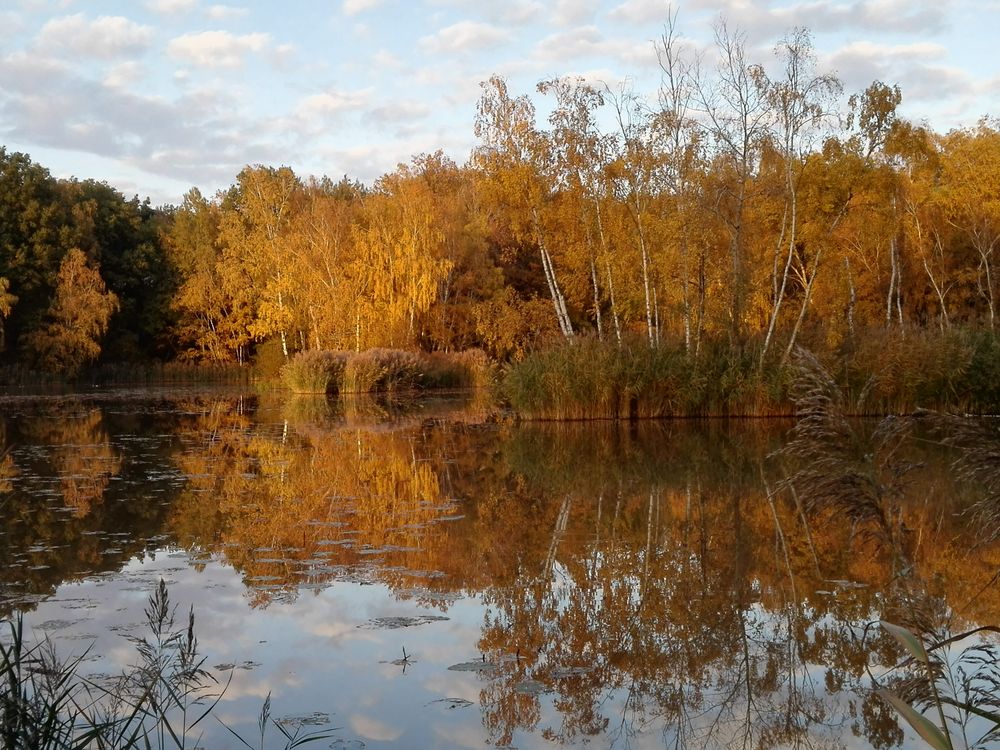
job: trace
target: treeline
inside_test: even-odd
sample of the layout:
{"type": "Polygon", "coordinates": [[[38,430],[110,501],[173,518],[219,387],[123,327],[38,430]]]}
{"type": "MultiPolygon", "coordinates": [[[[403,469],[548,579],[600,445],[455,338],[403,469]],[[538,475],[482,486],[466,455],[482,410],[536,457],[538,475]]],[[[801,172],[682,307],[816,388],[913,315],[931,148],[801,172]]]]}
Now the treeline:
{"type": "Polygon", "coordinates": [[[360,350],[377,347],[449,351],[477,347],[499,360],[516,360],[545,345],[581,335],[680,346],[693,353],[722,345],[767,361],[784,361],[797,343],[825,351],[841,350],[873,332],[995,326],[998,287],[995,249],[1000,245],[1000,130],[995,120],[943,135],[897,117],[900,89],[880,82],[848,98],[836,77],[818,72],[808,31],[795,30],[778,44],[771,67],[747,59],[743,36],[718,27],[716,64],[688,59],[671,23],[657,44],[663,81],[655,101],[566,78],[542,82],[537,88],[551,114],[540,123],[530,96],[511,92],[500,77],[484,82],[474,124],[480,144],[462,166],[439,152],[414,158],[368,187],[352,180],[302,179],[287,167],[247,166],[229,189],[209,198],[192,189],[179,207],[152,208],[99,183],[55,180],[25,156],[0,150],[0,312],[8,358],[69,374],[96,360],[156,358],[218,363],[247,363],[266,346],[281,360],[303,349],[360,350]]]}

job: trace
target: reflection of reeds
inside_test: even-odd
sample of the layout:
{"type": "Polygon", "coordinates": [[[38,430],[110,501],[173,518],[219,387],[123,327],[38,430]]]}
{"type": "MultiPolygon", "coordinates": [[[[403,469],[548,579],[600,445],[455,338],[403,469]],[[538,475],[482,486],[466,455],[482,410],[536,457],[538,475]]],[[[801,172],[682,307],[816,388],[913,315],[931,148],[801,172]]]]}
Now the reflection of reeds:
{"type": "Polygon", "coordinates": [[[902,494],[902,479],[915,466],[902,460],[900,448],[910,434],[913,422],[910,418],[890,416],[880,420],[873,429],[867,430],[867,423],[849,420],[848,415],[859,410],[860,403],[849,404],[843,391],[812,354],[799,349],[794,362],[799,374],[791,390],[797,417],[788,442],[780,453],[794,461],[797,469],[790,481],[810,511],[832,513],[848,521],[857,528],[895,546],[900,540],[899,500],[902,494]]]}
{"type": "Polygon", "coordinates": [[[968,510],[982,543],[992,542],[1000,538],[1000,425],[994,420],[979,420],[967,417],[921,413],[923,417],[929,421],[944,443],[957,449],[953,464],[957,477],[979,488],[979,496],[968,510]]]}

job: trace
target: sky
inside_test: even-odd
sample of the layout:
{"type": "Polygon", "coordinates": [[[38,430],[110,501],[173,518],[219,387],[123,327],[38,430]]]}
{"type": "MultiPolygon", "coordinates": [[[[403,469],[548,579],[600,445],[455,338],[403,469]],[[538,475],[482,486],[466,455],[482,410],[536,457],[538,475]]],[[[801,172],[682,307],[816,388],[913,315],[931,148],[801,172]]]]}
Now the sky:
{"type": "Polygon", "coordinates": [[[904,95],[900,115],[940,131],[973,126],[982,116],[1000,116],[1000,0],[713,0],[398,0],[105,0],[0,0],[0,146],[26,153],[56,176],[104,180],[128,196],[149,197],[154,205],[177,204],[192,186],[209,196],[231,184],[246,164],[289,165],[299,175],[347,176],[369,183],[416,155],[440,150],[463,164],[476,144],[473,127],[481,82],[496,74],[506,78],[512,94],[531,93],[543,118],[546,104],[534,90],[539,81],[570,74],[615,89],[627,78],[638,93],[654,98],[660,75],[654,47],[672,8],[686,48],[712,65],[712,27],[720,18],[746,33],[747,57],[768,67],[775,65],[774,45],[795,26],[811,30],[820,70],[840,76],[847,94],[861,91],[875,80],[899,84],[904,95]]]}

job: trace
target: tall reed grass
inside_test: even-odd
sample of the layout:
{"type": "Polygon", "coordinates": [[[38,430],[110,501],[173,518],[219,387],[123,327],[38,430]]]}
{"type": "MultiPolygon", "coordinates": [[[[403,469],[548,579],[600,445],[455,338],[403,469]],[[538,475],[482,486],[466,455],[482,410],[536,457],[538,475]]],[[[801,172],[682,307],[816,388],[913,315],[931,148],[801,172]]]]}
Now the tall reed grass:
{"type": "MultiPolygon", "coordinates": [[[[795,414],[795,400],[791,390],[796,368],[760,358],[760,348],[753,342],[736,348],[723,341],[705,341],[697,355],[687,352],[682,345],[649,346],[644,339],[623,344],[580,338],[534,353],[507,369],[499,391],[517,415],[525,419],[553,420],[731,416],[779,416],[795,414]]],[[[858,336],[852,346],[815,355],[850,400],[852,415],[876,415],[910,413],[918,409],[947,409],[973,413],[997,413],[1000,409],[1000,336],[988,331],[955,329],[949,331],[911,330],[902,334],[877,331],[858,336]]]]}
{"type": "Polygon", "coordinates": [[[296,394],[325,394],[337,391],[342,378],[347,359],[346,354],[327,351],[308,350],[296,354],[293,359],[280,370],[280,377],[283,383],[296,394]]]}
{"type": "Polygon", "coordinates": [[[501,384],[501,392],[516,413],[524,418],[558,420],[591,419],[630,419],[693,416],[791,413],[782,400],[787,388],[783,371],[761,371],[751,353],[738,353],[721,348],[694,357],[679,346],[651,347],[643,341],[635,341],[622,346],[589,338],[581,339],[534,354],[509,369],[501,384]]]}
{"type": "Polygon", "coordinates": [[[454,353],[427,353],[388,349],[372,349],[361,352],[304,351],[297,354],[281,370],[281,381],[295,393],[387,393],[436,388],[479,388],[488,386],[492,381],[492,365],[483,351],[476,350],[454,353]]]}

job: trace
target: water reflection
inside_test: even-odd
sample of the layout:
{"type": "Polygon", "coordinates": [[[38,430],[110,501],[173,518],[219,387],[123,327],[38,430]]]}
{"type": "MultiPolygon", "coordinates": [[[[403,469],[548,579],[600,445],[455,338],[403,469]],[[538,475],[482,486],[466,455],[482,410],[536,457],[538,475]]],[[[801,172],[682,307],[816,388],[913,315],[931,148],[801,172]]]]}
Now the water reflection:
{"type": "MultiPolygon", "coordinates": [[[[870,623],[919,617],[936,626],[998,621],[1000,606],[992,578],[1000,566],[999,545],[972,545],[960,507],[975,500],[952,481],[948,456],[915,442],[909,448],[923,467],[909,478],[910,497],[900,507],[907,570],[900,576],[898,554],[827,509],[812,509],[782,483],[793,468],[772,457],[790,427],[782,422],[518,426],[490,421],[481,405],[263,400],[233,397],[131,405],[75,405],[5,414],[0,434],[12,449],[0,466],[0,553],[12,563],[0,571],[4,612],[28,606],[64,583],[120,568],[163,549],[181,549],[197,568],[223,563],[238,574],[249,609],[246,627],[269,611],[309,611],[304,594],[376,584],[420,614],[400,619],[383,604],[326,634],[409,626],[429,629],[463,615],[479,621],[474,641],[448,652],[446,643],[417,642],[452,670],[442,673],[441,701],[466,700],[448,692],[459,684],[474,692],[481,719],[464,729],[495,745],[541,746],[549,742],[686,746],[898,746],[905,738],[893,714],[866,690],[870,668],[897,662],[897,646],[870,623]]],[[[399,740],[401,732],[359,712],[356,721],[370,739],[399,740]]],[[[378,659],[388,678],[394,656],[378,659]]]]}

